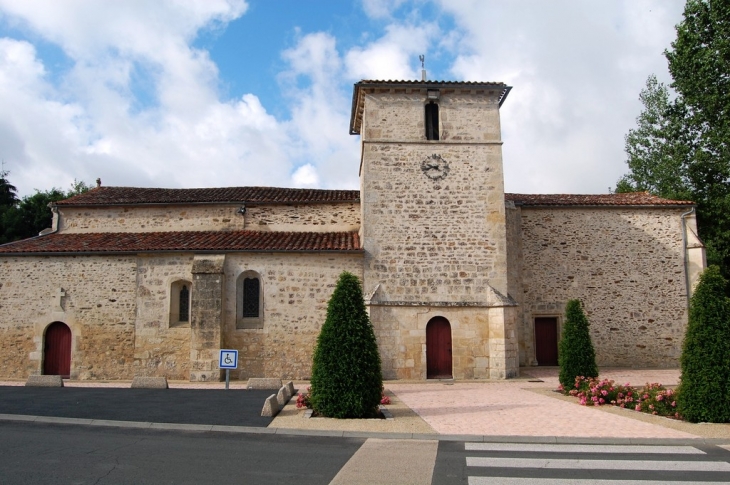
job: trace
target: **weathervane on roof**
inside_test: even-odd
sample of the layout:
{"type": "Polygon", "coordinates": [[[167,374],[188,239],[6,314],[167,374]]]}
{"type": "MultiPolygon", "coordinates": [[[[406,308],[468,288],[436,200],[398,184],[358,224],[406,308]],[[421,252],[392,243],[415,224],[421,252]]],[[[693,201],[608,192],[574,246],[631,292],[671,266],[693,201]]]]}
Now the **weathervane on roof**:
{"type": "Polygon", "coordinates": [[[422,68],[421,75],[422,81],[426,81],[427,79],[427,77],[425,67],[425,56],[423,55],[419,55],[419,59],[421,63],[422,68]]]}

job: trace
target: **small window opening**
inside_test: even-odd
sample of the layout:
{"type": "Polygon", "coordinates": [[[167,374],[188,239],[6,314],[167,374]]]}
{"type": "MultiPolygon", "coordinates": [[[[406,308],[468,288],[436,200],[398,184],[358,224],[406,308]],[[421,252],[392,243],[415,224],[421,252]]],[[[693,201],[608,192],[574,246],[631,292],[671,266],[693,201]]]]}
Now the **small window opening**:
{"type": "Polygon", "coordinates": [[[180,291],[179,296],[179,322],[189,322],[189,314],[190,304],[189,291],[187,285],[183,285],[180,291]]]}
{"type": "Polygon", "coordinates": [[[243,294],[242,317],[245,318],[259,318],[260,290],[259,278],[245,278],[243,282],[243,294]]]}
{"type": "Polygon", "coordinates": [[[426,140],[439,140],[439,113],[438,104],[431,100],[429,103],[425,105],[425,120],[426,140]]]}

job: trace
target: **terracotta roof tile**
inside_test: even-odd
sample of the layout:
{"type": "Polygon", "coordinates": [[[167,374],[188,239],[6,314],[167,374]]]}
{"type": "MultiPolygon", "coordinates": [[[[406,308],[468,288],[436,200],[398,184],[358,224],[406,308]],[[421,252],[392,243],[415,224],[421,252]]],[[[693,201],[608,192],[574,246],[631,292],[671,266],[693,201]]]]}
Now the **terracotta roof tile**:
{"type": "Polygon", "coordinates": [[[334,190],[257,187],[199,188],[185,189],[118,187],[106,187],[102,186],[68,199],[57,202],[61,206],[117,205],[152,204],[220,203],[311,203],[359,201],[360,193],[356,190],[334,190]]]}
{"type": "Polygon", "coordinates": [[[505,199],[526,206],[678,206],[693,205],[694,203],[690,201],[680,201],[661,198],[650,194],[646,192],[635,192],[633,193],[603,194],[591,194],[587,195],[573,194],[519,194],[505,193],[505,199]]]}
{"type": "Polygon", "coordinates": [[[36,237],[0,246],[0,254],[6,255],[22,253],[68,253],[91,252],[107,253],[130,252],[182,251],[357,251],[361,249],[357,232],[334,232],[324,233],[302,232],[214,231],[187,231],[183,232],[121,233],[59,233],[36,237]]]}

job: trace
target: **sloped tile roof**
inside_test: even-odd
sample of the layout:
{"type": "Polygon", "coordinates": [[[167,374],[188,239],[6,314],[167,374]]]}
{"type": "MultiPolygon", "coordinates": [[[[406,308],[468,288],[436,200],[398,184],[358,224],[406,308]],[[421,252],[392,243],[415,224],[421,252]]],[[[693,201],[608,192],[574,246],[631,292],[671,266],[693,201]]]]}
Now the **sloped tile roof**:
{"type": "Polygon", "coordinates": [[[690,201],[682,201],[666,199],[643,192],[633,192],[633,193],[599,194],[582,195],[578,194],[521,194],[505,193],[505,199],[526,206],[689,206],[695,204],[690,201]]]}
{"type": "Polygon", "coordinates": [[[357,251],[361,249],[357,232],[334,232],[324,233],[302,232],[216,231],[185,231],[181,232],[120,233],[59,233],[36,237],[0,246],[0,255],[9,255],[21,253],[83,253],[87,252],[110,253],[125,253],[171,251],[179,252],[190,251],[338,251],[357,251]]]}
{"type": "Polygon", "coordinates": [[[269,203],[273,204],[296,203],[345,202],[359,201],[360,193],[356,190],[335,190],[258,187],[199,188],[185,189],[120,187],[106,187],[102,186],[68,199],[57,202],[59,206],[133,205],[138,204],[178,204],[201,203],[269,203]]]}

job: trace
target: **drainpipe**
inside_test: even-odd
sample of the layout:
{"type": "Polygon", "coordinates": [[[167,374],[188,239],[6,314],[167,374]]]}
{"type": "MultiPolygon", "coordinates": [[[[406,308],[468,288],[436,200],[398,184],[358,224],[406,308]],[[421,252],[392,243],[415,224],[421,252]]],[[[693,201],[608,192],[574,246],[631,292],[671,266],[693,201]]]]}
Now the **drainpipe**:
{"type": "Polygon", "coordinates": [[[695,207],[692,207],[690,210],[682,214],[681,213],[682,229],[682,235],[683,249],[684,263],[685,283],[686,289],[687,307],[689,310],[690,302],[690,287],[689,266],[687,232],[687,223],[685,218],[695,212],[695,207]]]}

